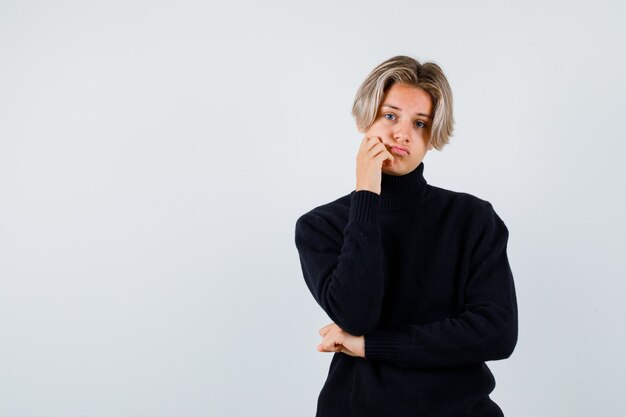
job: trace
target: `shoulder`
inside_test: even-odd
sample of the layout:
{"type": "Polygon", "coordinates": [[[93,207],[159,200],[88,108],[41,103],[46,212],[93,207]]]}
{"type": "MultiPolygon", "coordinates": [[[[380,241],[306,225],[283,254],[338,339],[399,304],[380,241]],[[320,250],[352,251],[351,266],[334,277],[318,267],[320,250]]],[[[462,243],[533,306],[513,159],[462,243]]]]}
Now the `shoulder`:
{"type": "Polygon", "coordinates": [[[343,230],[348,221],[351,199],[353,192],[326,203],[317,206],[303,214],[297,219],[295,227],[296,239],[303,238],[311,234],[322,234],[337,239],[341,239],[343,235],[343,230]]]}
{"type": "Polygon", "coordinates": [[[450,190],[432,186],[432,191],[434,195],[434,199],[439,202],[436,206],[435,210],[441,210],[446,219],[446,222],[453,224],[455,229],[465,234],[466,238],[473,242],[480,242],[490,250],[499,245],[505,247],[509,236],[509,231],[506,225],[490,201],[484,198],[466,192],[450,190]]]}
{"type": "Polygon", "coordinates": [[[457,229],[474,237],[486,234],[496,234],[501,236],[508,237],[509,231],[505,223],[497,212],[491,201],[481,196],[462,191],[451,190],[430,185],[433,196],[431,200],[436,202],[430,207],[445,217],[447,223],[453,225],[457,229]]]}
{"type": "Polygon", "coordinates": [[[467,192],[447,189],[428,184],[432,196],[431,200],[437,205],[448,210],[457,211],[466,215],[473,217],[477,220],[482,219],[494,210],[492,203],[484,198],[467,192]]]}

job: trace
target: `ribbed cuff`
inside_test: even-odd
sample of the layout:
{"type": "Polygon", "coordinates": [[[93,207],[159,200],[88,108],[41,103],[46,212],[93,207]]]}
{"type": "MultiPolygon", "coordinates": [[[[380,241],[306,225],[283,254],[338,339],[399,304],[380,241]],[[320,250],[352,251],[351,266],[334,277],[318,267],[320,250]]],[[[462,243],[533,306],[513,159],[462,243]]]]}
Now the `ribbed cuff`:
{"type": "Polygon", "coordinates": [[[399,344],[393,339],[381,336],[377,336],[375,332],[364,335],[364,340],[365,360],[381,360],[397,364],[400,362],[399,344]]]}
{"type": "Polygon", "coordinates": [[[349,221],[371,223],[375,223],[378,218],[378,210],[380,206],[380,195],[374,192],[367,190],[361,190],[357,191],[353,191],[351,199],[351,205],[349,217],[349,221]]]}

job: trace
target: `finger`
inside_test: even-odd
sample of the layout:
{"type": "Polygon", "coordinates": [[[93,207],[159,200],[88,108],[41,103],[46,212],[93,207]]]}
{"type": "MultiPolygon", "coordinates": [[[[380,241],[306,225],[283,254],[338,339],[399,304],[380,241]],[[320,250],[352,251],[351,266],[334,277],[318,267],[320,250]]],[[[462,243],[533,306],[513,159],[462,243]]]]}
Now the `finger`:
{"type": "Polygon", "coordinates": [[[322,344],[318,344],[317,346],[317,350],[321,352],[327,352],[329,351],[327,347],[322,344]]]}
{"type": "Polygon", "coordinates": [[[324,350],[322,351],[332,351],[335,345],[334,344],[330,344],[326,342],[321,342],[319,346],[324,350]]]}
{"type": "Polygon", "coordinates": [[[370,139],[369,145],[370,149],[375,146],[382,145],[384,146],[384,142],[383,142],[381,137],[375,136],[371,136],[370,139]]]}
{"type": "Polygon", "coordinates": [[[341,351],[342,347],[341,345],[340,345],[336,347],[327,347],[321,344],[319,344],[318,346],[317,344],[316,350],[322,352],[336,352],[341,351]]]}
{"type": "Polygon", "coordinates": [[[344,347],[341,345],[337,345],[333,344],[331,345],[324,345],[324,349],[327,351],[331,352],[335,352],[342,351],[340,350],[344,347]]]}
{"type": "Polygon", "coordinates": [[[372,153],[371,158],[376,160],[381,163],[385,161],[386,160],[390,160],[392,163],[395,159],[394,156],[385,148],[381,148],[383,149],[375,149],[372,153]]]}
{"type": "Polygon", "coordinates": [[[363,143],[366,143],[370,141],[375,139],[377,140],[380,138],[377,136],[364,136],[363,139],[363,143]]]}
{"type": "Polygon", "coordinates": [[[331,326],[335,324],[333,323],[331,323],[323,327],[319,330],[319,334],[323,336],[327,333],[331,326]]]}
{"type": "Polygon", "coordinates": [[[370,137],[366,136],[364,136],[360,145],[360,147],[361,149],[366,148],[368,143],[370,139],[370,137]]]}
{"type": "Polygon", "coordinates": [[[371,158],[373,158],[381,152],[386,151],[387,151],[387,149],[385,145],[381,143],[376,143],[368,152],[368,156],[371,158]]]}
{"type": "Polygon", "coordinates": [[[329,345],[327,344],[332,343],[339,341],[337,339],[337,331],[336,331],[334,326],[331,326],[331,327],[327,329],[322,331],[321,333],[325,333],[321,335],[323,340],[322,341],[325,345],[329,345]]]}
{"type": "Polygon", "coordinates": [[[369,137],[364,145],[365,150],[369,152],[373,147],[381,143],[382,143],[382,141],[379,137],[375,136],[371,136],[373,137],[369,137]]]}
{"type": "Polygon", "coordinates": [[[320,330],[328,328],[334,324],[334,322],[332,322],[322,327],[320,330]]]}
{"type": "Polygon", "coordinates": [[[373,158],[381,163],[387,160],[391,161],[392,163],[395,159],[393,155],[389,152],[386,150],[378,154],[373,158]]]}
{"type": "Polygon", "coordinates": [[[322,340],[320,343],[325,349],[329,350],[333,348],[339,340],[337,339],[337,335],[333,332],[329,332],[324,336],[323,336],[322,340]]]}
{"type": "Polygon", "coordinates": [[[355,353],[348,349],[343,346],[341,352],[347,354],[351,356],[359,356],[355,354],[355,353]]]}

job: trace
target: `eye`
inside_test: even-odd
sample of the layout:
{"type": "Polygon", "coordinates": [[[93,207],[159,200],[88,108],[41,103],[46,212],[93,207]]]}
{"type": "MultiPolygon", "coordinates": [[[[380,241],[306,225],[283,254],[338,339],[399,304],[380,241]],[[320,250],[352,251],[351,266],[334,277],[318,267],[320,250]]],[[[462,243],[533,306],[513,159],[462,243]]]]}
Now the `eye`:
{"type": "Polygon", "coordinates": [[[390,119],[386,117],[389,116],[396,118],[394,117],[396,116],[390,113],[387,113],[382,116],[388,120],[392,120],[394,119],[390,119]]]}
{"type": "Polygon", "coordinates": [[[416,124],[417,126],[422,128],[426,127],[426,124],[425,123],[421,121],[417,121],[416,124]]]}

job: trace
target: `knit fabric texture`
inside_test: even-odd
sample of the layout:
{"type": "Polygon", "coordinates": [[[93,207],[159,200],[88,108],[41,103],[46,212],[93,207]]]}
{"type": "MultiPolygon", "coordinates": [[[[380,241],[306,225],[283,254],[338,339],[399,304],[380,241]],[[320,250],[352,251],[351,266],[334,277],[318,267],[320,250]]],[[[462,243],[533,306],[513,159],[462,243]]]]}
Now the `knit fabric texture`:
{"type": "Polygon", "coordinates": [[[484,362],[509,358],[516,346],[518,333],[517,303],[513,277],[507,255],[508,229],[490,202],[466,193],[443,189],[426,183],[423,162],[415,170],[400,177],[382,173],[381,194],[365,190],[354,191],[336,200],[314,208],[298,218],[295,227],[295,241],[305,282],[316,302],[341,329],[355,336],[365,335],[365,357],[355,357],[339,352],[333,353],[326,381],[318,396],[316,417],[334,416],[374,417],[433,416],[503,416],[502,410],[489,396],[495,387],[495,378],[484,362]]]}

